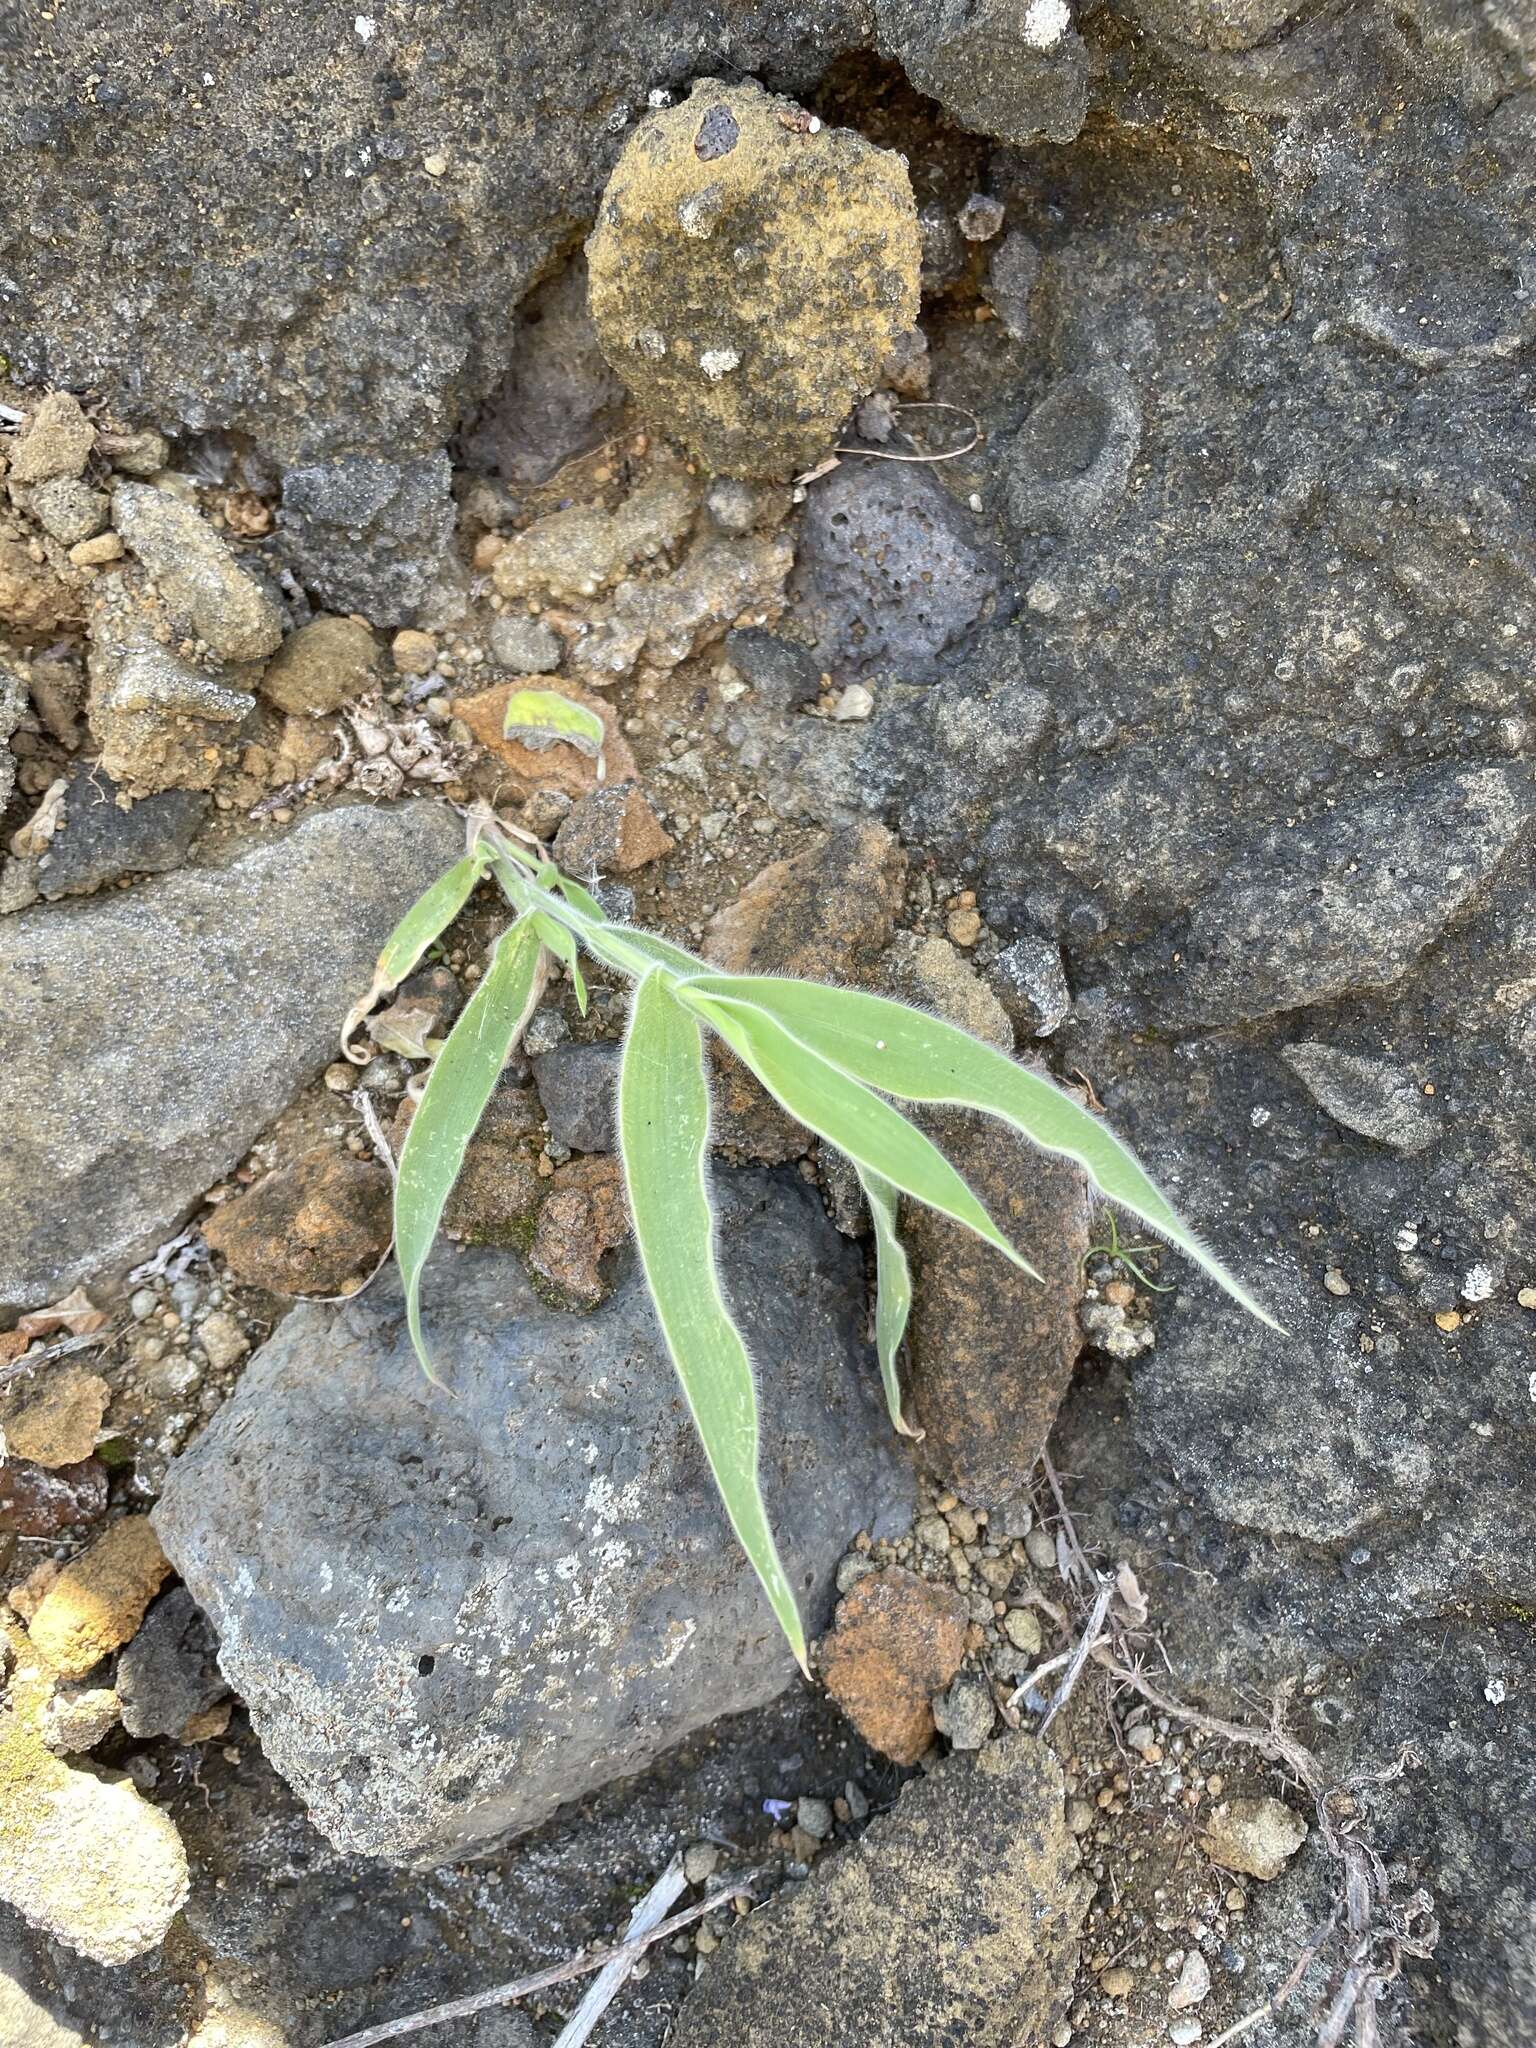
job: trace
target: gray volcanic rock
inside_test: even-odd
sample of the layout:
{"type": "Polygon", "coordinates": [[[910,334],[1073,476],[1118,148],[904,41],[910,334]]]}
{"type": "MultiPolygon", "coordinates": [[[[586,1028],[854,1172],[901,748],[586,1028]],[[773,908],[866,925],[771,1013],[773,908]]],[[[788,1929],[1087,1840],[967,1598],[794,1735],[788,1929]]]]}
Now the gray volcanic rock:
{"type": "MultiPolygon", "coordinates": [[[[795,1677],[792,1656],[726,1521],[633,1259],[607,1303],[587,1317],[546,1306],[511,1253],[442,1250],[426,1277],[427,1331],[453,1393],[432,1388],[415,1361],[392,1280],[343,1307],[300,1306],[248,1366],[237,1393],[170,1475],[155,1520],[165,1546],[220,1635],[220,1666],[247,1704],[267,1752],[338,1846],[403,1862],[430,1863],[483,1849],[548,1817],[557,1807],[641,1766],[720,1716],[773,1700],[795,1677]]],[[[913,1486],[883,1414],[865,1341],[863,1263],[800,1181],[744,1172],[719,1175],[722,1275],[760,1368],[764,1493],[810,1632],[826,1624],[837,1563],[854,1531],[909,1515],[913,1486]]]]}
{"type": "Polygon", "coordinates": [[[920,466],[850,458],[809,490],[789,593],[815,636],[814,653],[822,665],[845,677],[889,668],[906,681],[931,680],[939,657],[988,620],[1006,617],[1012,608],[1002,563],[982,525],[920,466]]]}
{"type": "Polygon", "coordinates": [[[1169,1015],[1181,1023],[1225,1024],[1331,999],[1351,990],[1394,983],[1495,874],[1536,814],[1536,793],[1527,777],[1502,765],[1429,771],[1401,789],[1323,811],[1305,822],[1272,828],[1244,850],[1241,866],[1199,903],[1185,928],[1153,943],[1141,955],[1142,971],[1169,1015]]]}
{"type": "Polygon", "coordinates": [[[12,41],[0,135],[9,180],[0,237],[0,347],[16,380],[104,393],[133,420],[188,434],[216,428],[248,435],[284,466],[364,454],[397,462],[441,448],[468,407],[497,385],[515,343],[518,300],[579,232],[648,93],[714,69],[733,76],[769,68],[781,84],[809,83],[834,51],[858,44],[866,10],[857,0],[756,0],[724,11],[706,1],[511,11],[497,0],[423,9],[412,0],[240,0],[168,23],[158,6],[107,10],[12,41]]]}
{"type": "Polygon", "coordinates": [[[279,544],[299,580],[331,611],[360,614],[380,625],[405,624],[416,614],[444,563],[455,531],[448,457],[439,453],[404,462],[357,458],[292,468],[285,476],[279,544]]]}
{"type": "Polygon", "coordinates": [[[285,837],[258,844],[229,867],[182,871],[77,905],[35,906],[0,923],[0,986],[5,990],[7,1056],[0,1069],[0,1302],[24,1308],[52,1300],[89,1277],[123,1267],[160,1243],[207,1187],[237,1162],[262,1128],[327,1061],[349,1003],[367,985],[379,946],[408,905],[454,857],[463,837],[451,811],[425,801],[388,808],[347,807],[310,814],[285,837]]]}

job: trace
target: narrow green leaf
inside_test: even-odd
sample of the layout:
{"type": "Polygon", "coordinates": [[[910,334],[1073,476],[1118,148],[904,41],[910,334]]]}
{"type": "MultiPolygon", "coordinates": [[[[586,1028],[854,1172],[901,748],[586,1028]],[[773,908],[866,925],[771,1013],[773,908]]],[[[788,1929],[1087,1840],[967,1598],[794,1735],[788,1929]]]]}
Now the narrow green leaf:
{"type": "Polygon", "coordinates": [[[1055,1085],[955,1025],[883,997],[794,980],[705,975],[690,984],[690,991],[733,1009],[770,1015],[799,1043],[851,1077],[900,1099],[956,1104],[996,1115],[1043,1149],[1077,1159],[1105,1196],[1137,1215],[1190,1257],[1256,1318],[1277,1331],[1282,1327],[1200,1240],[1112,1130],[1055,1085]]]}
{"type": "Polygon", "coordinates": [[[876,1346],[890,1419],[898,1432],[919,1439],[924,1432],[911,1428],[903,1417],[897,1359],[912,1303],[911,1270],[897,1231],[897,1192],[889,1183],[859,1165],[856,1170],[870,1210],[876,1241],[876,1301],[875,1324],[876,1346]]]}
{"type": "Polygon", "coordinates": [[[396,1249],[413,1345],[427,1375],[435,1379],[420,1327],[421,1276],[471,1139],[507,1060],[542,993],[545,977],[541,940],[531,920],[519,920],[501,936],[490,964],[436,1058],[407,1133],[398,1164],[394,1200],[396,1249]]]}
{"type": "Polygon", "coordinates": [[[1042,1277],[1003,1235],[976,1196],[939,1149],[896,1108],[793,1036],[764,1008],[736,1000],[715,1000],[699,992],[717,977],[704,977],[678,983],[678,997],[711,1025],[787,1111],[848,1158],[910,1196],[964,1224],[1036,1280],[1042,1277]]]}
{"type": "Polygon", "coordinates": [[[530,689],[511,692],[504,715],[504,734],[536,749],[559,742],[571,745],[590,758],[600,761],[606,737],[603,722],[596,713],[554,690],[530,689]]]}
{"type": "Polygon", "coordinates": [[[486,849],[478,846],[439,877],[404,915],[379,955],[369,992],[352,1007],[342,1028],[341,1049],[346,1057],[361,1065],[362,1059],[351,1050],[352,1035],[374,1006],[412,972],[427,950],[457,916],[488,868],[490,856],[486,849]]]}
{"type": "Polygon", "coordinates": [[[630,1212],[643,1268],[667,1345],[733,1528],[757,1574],[802,1670],[808,1669],[803,1628],[790,1584],[777,1551],[760,1488],[758,1403],[751,1361],[722,1295],[715,1255],[713,1214],[708,1191],[709,1093],[699,1021],[678,1003],[663,971],[648,973],[635,990],[620,1068],[617,1124],[630,1212]]]}
{"type": "Polygon", "coordinates": [[[534,922],[542,942],[564,964],[575,993],[580,1014],[585,1018],[588,1008],[588,991],[581,968],[576,938],[568,928],[546,913],[534,913],[534,922]]]}

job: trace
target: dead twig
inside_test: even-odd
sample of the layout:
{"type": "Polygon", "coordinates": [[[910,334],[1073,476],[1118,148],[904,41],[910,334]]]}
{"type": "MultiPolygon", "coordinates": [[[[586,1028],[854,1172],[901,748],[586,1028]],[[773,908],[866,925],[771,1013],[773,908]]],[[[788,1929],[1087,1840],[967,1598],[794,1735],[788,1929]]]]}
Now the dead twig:
{"type": "Polygon", "coordinates": [[[1035,1731],[1042,1738],[1056,1716],[1066,1704],[1089,1657],[1098,1645],[1099,1637],[1114,1591],[1112,1581],[1103,1581],[1100,1586],[1085,1626],[1071,1657],[1063,1680],[1035,1731]]]}
{"type": "MultiPolygon", "coordinates": [[[[583,2048],[602,2016],[637,1964],[639,1957],[623,1956],[610,1960],[598,1974],[556,2040],[553,2048],[583,2048]]],[[[626,1939],[633,1942],[656,1926],[687,1886],[680,1857],[676,1855],[632,1913],[626,1931],[626,1939]]]]}
{"type": "Polygon", "coordinates": [[[528,1976],[347,2035],[330,2043],[328,2048],[370,2048],[457,2019],[467,2018],[504,2004],[515,2002],[629,1958],[632,1966],[651,1946],[688,1926],[732,1898],[749,1895],[751,1882],[762,1873],[754,1868],[722,1886],[705,1899],[660,1922],[644,1934],[621,1943],[608,1950],[583,1951],[561,1963],[528,1976]]]}

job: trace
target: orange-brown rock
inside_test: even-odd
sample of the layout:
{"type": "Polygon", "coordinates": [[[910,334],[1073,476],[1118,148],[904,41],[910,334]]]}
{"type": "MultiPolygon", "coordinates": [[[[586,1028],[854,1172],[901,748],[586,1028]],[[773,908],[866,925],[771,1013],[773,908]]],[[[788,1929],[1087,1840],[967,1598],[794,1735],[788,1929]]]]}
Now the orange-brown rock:
{"type": "Polygon", "coordinates": [[[63,1677],[81,1677],[136,1633],[147,1607],[172,1569],[146,1516],[134,1516],[115,1523],[95,1544],[63,1568],[31,1618],[29,1633],[32,1646],[63,1677]]]}
{"type": "Polygon", "coordinates": [[[386,1251],[391,1235],[391,1190],[388,1175],[379,1167],[323,1146],[263,1178],[251,1190],[217,1211],[204,1228],[208,1245],[223,1257],[235,1281],[285,1295],[325,1295],[343,1293],[366,1277],[386,1251]]]}
{"type": "Polygon", "coordinates": [[[620,1161],[612,1155],[594,1155],[569,1162],[556,1170],[539,1214],[527,1257],[534,1271],[565,1295],[585,1305],[597,1306],[610,1290],[599,1270],[603,1255],[624,1243],[630,1232],[620,1161]]]}
{"type": "Polygon", "coordinates": [[[596,762],[578,748],[559,741],[537,750],[503,734],[506,705],[513,690],[530,687],[554,691],[600,716],[605,730],[604,761],[608,783],[636,781],[638,768],[611,704],[573,683],[548,676],[512,679],[453,702],[453,709],[489,757],[489,793],[509,800],[525,798],[536,789],[556,789],[576,799],[597,787],[596,762]]]}
{"type": "Polygon", "coordinates": [[[731,973],[776,973],[838,982],[864,979],[891,940],[896,916],[902,907],[907,860],[895,836],[880,824],[863,823],[838,829],[801,854],[765,866],[733,902],[717,913],[708,928],[704,948],[707,957],[731,973]]]}
{"type": "Polygon", "coordinates": [[[968,1620],[966,1604],[957,1593],[894,1566],[872,1572],[859,1579],[837,1607],[832,1630],[821,1644],[821,1673],[829,1693],[866,1741],[899,1764],[917,1764],[937,1735],[930,1700],[951,1681],[963,1658],[968,1620]]]}

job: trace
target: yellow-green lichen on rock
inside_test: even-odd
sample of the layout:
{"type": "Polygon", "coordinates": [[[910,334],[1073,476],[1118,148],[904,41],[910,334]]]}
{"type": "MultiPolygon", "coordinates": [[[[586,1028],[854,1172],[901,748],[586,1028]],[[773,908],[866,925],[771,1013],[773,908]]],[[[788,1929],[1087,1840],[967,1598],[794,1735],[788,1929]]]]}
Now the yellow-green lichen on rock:
{"type": "Polygon", "coordinates": [[[824,128],[794,103],[749,84],[730,86],[706,78],[681,105],[652,113],[637,128],[612,172],[587,249],[591,308],[604,352],[650,418],[720,475],[785,479],[823,456],[852,405],[874,385],[883,357],[918,318],[920,250],[915,205],[904,159],[847,130],[824,128]]]}
{"type": "Polygon", "coordinates": [[[143,1799],[128,1778],[106,1777],[65,1763],[48,1750],[41,1731],[54,1675],[32,1660],[32,1646],[15,1626],[0,1623],[0,1644],[16,1665],[0,1711],[0,1900],[16,1909],[31,1926],[100,1964],[119,1966],[157,1946],[189,1895],[189,1875],[185,1852],[173,1820],[143,1799]]]}

